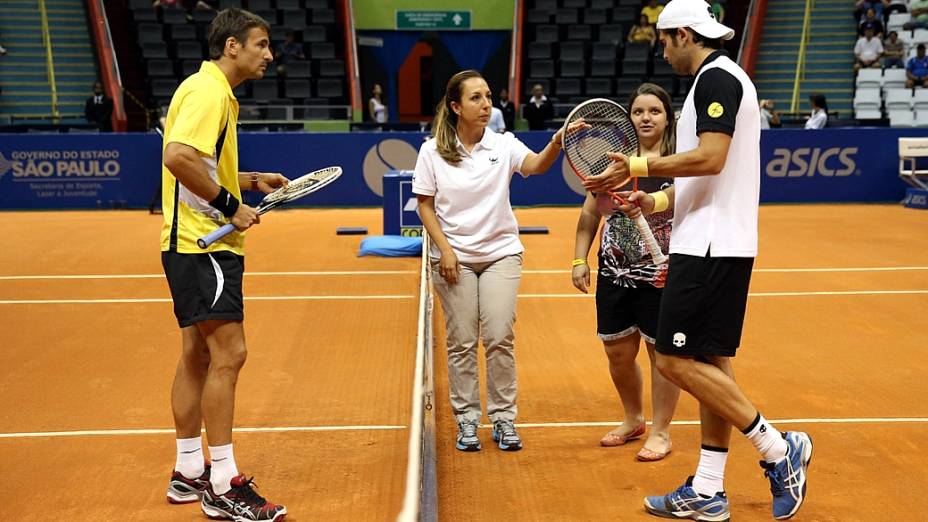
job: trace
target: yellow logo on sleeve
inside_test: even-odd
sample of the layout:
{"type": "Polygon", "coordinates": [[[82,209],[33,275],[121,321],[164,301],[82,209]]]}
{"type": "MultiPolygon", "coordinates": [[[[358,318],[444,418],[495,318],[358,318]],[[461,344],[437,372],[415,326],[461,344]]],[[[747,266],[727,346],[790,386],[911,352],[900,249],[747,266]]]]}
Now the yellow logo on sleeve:
{"type": "Polygon", "coordinates": [[[724,113],[724,108],[721,104],[717,102],[713,102],[708,108],[707,113],[712,118],[717,118],[721,117],[724,113]]]}

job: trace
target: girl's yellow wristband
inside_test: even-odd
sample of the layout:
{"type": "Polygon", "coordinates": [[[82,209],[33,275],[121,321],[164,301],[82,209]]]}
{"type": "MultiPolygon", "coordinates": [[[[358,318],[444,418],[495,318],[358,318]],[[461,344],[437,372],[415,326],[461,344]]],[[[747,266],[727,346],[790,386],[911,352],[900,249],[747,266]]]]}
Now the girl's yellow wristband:
{"type": "Polygon", "coordinates": [[[654,200],[654,206],[652,212],[653,213],[661,212],[667,210],[669,207],[669,199],[667,195],[663,190],[660,190],[649,194],[654,200]]]}
{"type": "Polygon", "coordinates": [[[648,162],[646,157],[630,156],[629,160],[630,177],[648,177],[648,162]]]}
{"type": "Polygon", "coordinates": [[[572,261],[572,266],[574,267],[587,264],[587,260],[583,258],[577,258],[572,261]]]}

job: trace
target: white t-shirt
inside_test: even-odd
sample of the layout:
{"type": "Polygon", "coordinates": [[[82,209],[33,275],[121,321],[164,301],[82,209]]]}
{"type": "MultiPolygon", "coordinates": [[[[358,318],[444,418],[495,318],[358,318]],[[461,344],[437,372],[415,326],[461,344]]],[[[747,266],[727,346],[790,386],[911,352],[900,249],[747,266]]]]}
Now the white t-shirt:
{"type": "Polygon", "coordinates": [[[499,133],[505,131],[506,129],[504,118],[501,109],[492,106],[491,111],[491,116],[487,128],[495,132],[499,133]]]}
{"type": "Polygon", "coordinates": [[[821,109],[816,109],[808,119],[805,124],[805,129],[821,129],[825,127],[827,123],[828,117],[827,113],[821,109]]]}
{"type": "Polygon", "coordinates": [[[877,59],[884,51],[882,43],[879,38],[875,37],[868,40],[865,36],[858,39],[855,45],[854,54],[860,59],[868,62],[877,59]]]}
{"type": "MultiPolygon", "coordinates": [[[[461,262],[479,263],[492,261],[523,252],[524,248],[519,239],[518,225],[509,201],[511,176],[521,169],[523,160],[532,151],[511,133],[499,134],[485,129],[483,137],[469,154],[458,141],[462,159],[456,166],[447,162],[437,153],[436,140],[430,139],[421,146],[414,173],[413,192],[420,195],[434,196],[435,209],[441,229],[461,262]]],[[[431,254],[437,259],[440,252],[433,241],[431,254]]]]}
{"type": "Polygon", "coordinates": [[[700,68],[685,101],[677,127],[677,154],[698,148],[700,132],[718,132],[730,135],[732,139],[725,165],[720,173],[712,176],[678,177],[675,182],[674,222],[670,245],[670,253],[704,257],[708,253],[713,257],[755,257],[757,253],[757,230],[760,181],[760,111],[755,87],[746,73],[722,51],[716,51],[709,56],[700,68]]]}

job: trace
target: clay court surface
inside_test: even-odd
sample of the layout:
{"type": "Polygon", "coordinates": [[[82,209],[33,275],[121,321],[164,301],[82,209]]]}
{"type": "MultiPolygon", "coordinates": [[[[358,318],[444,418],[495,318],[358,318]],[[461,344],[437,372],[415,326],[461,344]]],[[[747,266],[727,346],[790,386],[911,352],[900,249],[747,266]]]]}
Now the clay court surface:
{"type": "MultiPolygon", "coordinates": [[[[159,216],[128,212],[4,212],[6,236],[0,255],[0,486],[0,502],[16,520],[204,520],[197,505],[169,506],[164,493],[175,454],[169,396],[180,341],[158,255],[159,216]]],[[[928,318],[928,214],[894,205],[762,206],[760,255],[756,261],[742,347],[735,364],[738,380],[759,409],[781,429],[809,431],[815,444],[806,503],[796,521],[923,520],[928,463],[922,448],[928,439],[926,325],[928,318]]],[[[245,287],[249,358],[239,382],[236,409],[236,461],[270,499],[288,506],[288,521],[393,520],[400,509],[404,488],[413,384],[420,259],[356,258],[359,238],[334,235],[336,226],[364,226],[379,234],[381,209],[276,211],[248,236],[245,287]]],[[[623,416],[595,330],[594,301],[569,284],[577,208],[518,209],[520,225],[549,227],[551,234],[523,237],[526,251],[517,322],[520,424],[525,450],[506,454],[491,444],[489,428],[481,430],[484,451],[469,455],[453,449],[454,428],[448,405],[440,310],[437,316],[435,358],[439,519],[451,521],[506,520],[650,520],[641,507],[642,496],[668,492],[694,471],[698,455],[698,406],[689,396],[682,396],[671,432],[675,451],[664,461],[644,465],[633,460],[641,442],[618,448],[599,448],[597,440],[623,416]]],[[[735,435],[726,480],[734,520],[771,520],[769,492],[752,447],[735,435]]]]}

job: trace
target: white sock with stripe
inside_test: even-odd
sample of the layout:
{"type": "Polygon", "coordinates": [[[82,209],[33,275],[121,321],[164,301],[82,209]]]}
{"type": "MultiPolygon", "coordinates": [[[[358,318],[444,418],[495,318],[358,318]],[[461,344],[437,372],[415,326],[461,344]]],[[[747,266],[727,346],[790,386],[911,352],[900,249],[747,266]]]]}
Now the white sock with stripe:
{"type": "Polygon", "coordinates": [[[231,489],[231,479],[239,475],[233,453],[233,446],[231,443],[223,446],[210,446],[209,450],[212,461],[211,478],[210,478],[213,490],[217,494],[223,494],[227,492],[231,489]]]}
{"type": "Polygon", "coordinates": [[[692,481],[692,488],[699,494],[707,498],[714,497],[716,493],[724,491],[723,483],[725,468],[727,462],[728,452],[728,448],[720,448],[703,445],[701,449],[699,463],[696,472],[692,481]]]}
{"type": "Polygon", "coordinates": [[[788,452],[788,445],[780,432],[770,424],[763,416],[758,413],[754,421],[743,432],[756,448],[762,455],[764,460],[769,463],[775,463],[785,458],[788,452]]]}
{"type": "Polygon", "coordinates": [[[205,470],[204,457],[202,450],[202,441],[200,436],[195,438],[181,439],[176,439],[177,454],[176,456],[175,471],[179,472],[185,477],[189,479],[195,479],[200,477],[205,470]]]}

